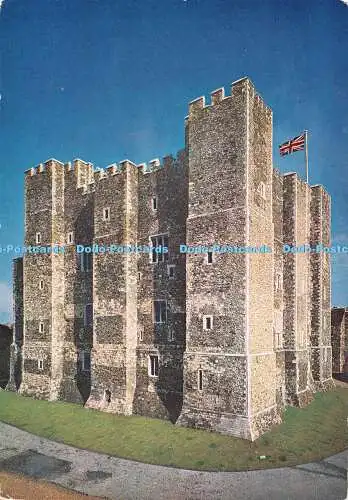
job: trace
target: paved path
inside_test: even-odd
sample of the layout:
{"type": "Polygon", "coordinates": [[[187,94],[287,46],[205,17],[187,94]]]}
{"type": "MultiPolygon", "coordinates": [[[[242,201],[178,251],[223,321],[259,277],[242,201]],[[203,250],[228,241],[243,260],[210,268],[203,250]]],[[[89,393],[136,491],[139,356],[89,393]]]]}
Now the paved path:
{"type": "Polygon", "coordinates": [[[78,449],[41,438],[0,422],[0,470],[25,474],[32,477],[44,479],[78,491],[115,500],[342,500],[347,499],[347,467],[348,451],[339,454],[319,462],[296,467],[258,471],[236,472],[198,472],[144,464],[78,449]]]}

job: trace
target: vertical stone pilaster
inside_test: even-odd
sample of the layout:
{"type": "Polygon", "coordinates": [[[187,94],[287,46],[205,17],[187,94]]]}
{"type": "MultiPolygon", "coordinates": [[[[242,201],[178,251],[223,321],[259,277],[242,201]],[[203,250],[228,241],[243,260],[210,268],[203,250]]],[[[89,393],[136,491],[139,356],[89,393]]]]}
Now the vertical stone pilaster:
{"type": "Polygon", "coordinates": [[[334,307],[331,311],[331,335],[332,357],[332,372],[336,374],[344,373],[344,369],[345,359],[344,355],[345,347],[345,317],[347,313],[346,308],[340,308],[334,307]]]}
{"type": "Polygon", "coordinates": [[[309,186],[294,173],[284,175],[283,229],[284,234],[284,338],[286,397],[289,404],[303,406],[311,402],[313,389],[311,381],[309,348],[310,344],[310,253],[309,249],[310,233],[310,193],[309,186]]]}
{"type": "MultiPolygon", "coordinates": [[[[126,345],[125,358],[126,376],[125,414],[133,414],[133,403],[136,386],[136,358],[137,336],[137,326],[138,322],[137,313],[137,254],[133,252],[125,254],[125,275],[126,297],[125,324],[126,322],[126,337],[125,341],[126,345]]],[[[125,201],[126,205],[125,228],[125,245],[135,245],[137,241],[138,227],[138,172],[135,165],[129,162],[125,162],[126,176],[125,201]]]]}
{"type": "Polygon", "coordinates": [[[312,298],[311,319],[311,370],[315,385],[317,390],[324,390],[333,388],[332,373],[331,323],[331,273],[330,254],[323,250],[331,245],[331,201],[329,196],[324,190],[322,186],[311,186],[311,203],[310,207],[311,225],[311,246],[317,250],[311,254],[310,266],[311,265],[312,298]]]}
{"type": "Polygon", "coordinates": [[[13,318],[14,322],[13,327],[13,339],[10,351],[10,377],[6,389],[12,391],[17,391],[21,383],[22,371],[22,357],[21,353],[23,342],[23,258],[18,258],[13,260],[12,267],[13,291],[13,318]]]}

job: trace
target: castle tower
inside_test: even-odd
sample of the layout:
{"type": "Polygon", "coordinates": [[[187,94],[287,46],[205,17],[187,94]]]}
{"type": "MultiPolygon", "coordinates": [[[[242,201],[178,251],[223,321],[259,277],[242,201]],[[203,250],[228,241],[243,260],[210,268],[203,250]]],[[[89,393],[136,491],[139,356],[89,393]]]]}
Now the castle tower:
{"type": "MultiPolygon", "coordinates": [[[[114,252],[104,253],[98,252],[93,253],[93,335],[91,393],[85,406],[115,413],[129,414],[133,413],[133,400],[136,383],[137,308],[137,253],[114,252]]],[[[95,172],[94,227],[94,245],[107,246],[113,245],[122,246],[136,244],[137,234],[137,199],[138,171],[136,165],[126,159],[119,167],[113,166],[104,171],[95,172]]]]}
{"type": "Polygon", "coordinates": [[[41,253],[40,247],[48,247],[64,244],[64,165],[52,159],[34,169],[26,171],[25,184],[25,246],[32,248],[23,257],[24,323],[23,370],[20,393],[44,399],[58,399],[63,376],[63,349],[65,330],[64,307],[64,253],[41,253]],[[33,247],[40,248],[37,252],[33,247]]]}
{"type": "Polygon", "coordinates": [[[284,174],[283,185],[283,228],[284,250],[283,260],[284,272],[284,328],[283,341],[285,353],[285,378],[287,403],[302,406],[311,401],[313,388],[311,381],[310,360],[310,313],[311,309],[310,292],[310,250],[304,246],[309,244],[310,236],[310,188],[307,183],[301,180],[296,173],[284,174]]]}
{"type": "Polygon", "coordinates": [[[76,159],[71,163],[67,163],[64,167],[65,173],[64,196],[64,209],[65,241],[64,263],[65,279],[64,302],[65,320],[64,359],[63,363],[64,373],[64,383],[62,387],[62,398],[71,402],[85,402],[89,396],[91,383],[90,360],[90,354],[93,342],[93,279],[92,258],[91,254],[83,256],[76,250],[80,247],[90,247],[93,241],[94,186],[93,179],[93,165],[80,159],[76,159]]]}
{"type": "Polygon", "coordinates": [[[331,246],[331,198],[321,185],[311,186],[310,217],[311,215],[311,231],[310,238],[312,247],[319,247],[317,252],[312,252],[310,261],[311,271],[311,281],[312,285],[311,294],[312,299],[311,318],[311,366],[312,374],[315,384],[317,390],[326,390],[334,387],[332,376],[331,320],[331,271],[330,254],[323,249],[331,246]]]}
{"type": "MultiPolygon", "coordinates": [[[[178,424],[207,428],[216,431],[254,440],[263,432],[281,420],[276,400],[276,358],[273,333],[274,311],[274,257],[271,253],[187,254],[187,337],[184,361],[184,403],[178,424]]],[[[189,160],[189,210],[187,222],[187,245],[192,246],[220,243],[245,247],[266,245],[272,249],[274,241],[274,230],[272,216],[272,113],[257,94],[249,79],[244,78],[232,84],[232,95],[225,98],[223,88],[212,93],[212,104],[206,107],[204,98],[199,98],[190,104],[186,135],[189,160]]]]}
{"type": "Polygon", "coordinates": [[[186,232],[188,177],[186,153],[182,151],[174,158],[170,156],[165,157],[161,165],[159,160],[150,161],[150,168],[139,167],[138,241],[139,245],[146,246],[150,244],[167,245],[168,252],[164,254],[155,254],[139,253],[138,258],[138,331],[137,362],[137,382],[134,400],[134,413],[152,417],[170,419],[175,422],[181,411],[182,397],[183,373],[182,369],[186,327],[186,255],[179,252],[180,245],[186,242],[186,232]]]}

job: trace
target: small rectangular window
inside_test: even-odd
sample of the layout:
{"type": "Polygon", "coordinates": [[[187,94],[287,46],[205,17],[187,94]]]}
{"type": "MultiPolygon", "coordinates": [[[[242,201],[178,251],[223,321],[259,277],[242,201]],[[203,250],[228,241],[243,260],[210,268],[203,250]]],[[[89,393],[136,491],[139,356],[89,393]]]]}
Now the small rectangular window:
{"type": "Polygon", "coordinates": [[[200,368],[200,370],[198,370],[198,390],[202,391],[203,389],[203,372],[200,368]]]}
{"type": "Polygon", "coordinates": [[[174,279],[175,277],[175,265],[168,265],[167,272],[168,270],[168,275],[169,279],[174,279]]]}
{"type": "Polygon", "coordinates": [[[103,211],[103,220],[108,221],[106,220],[110,220],[110,208],[108,207],[109,208],[104,208],[103,211]]]}
{"type": "Polygon", "coordinates": [[[213,262],[213,252],[209,251],[207,254],[207,262],[208,264],[212,264],[213,262]]]}
{"type": "Polygon", "coordinates": [[[44,282],[45,281],[41,280],[39,282],[39,289],[42,290],[43,290],[44,286],[44,282]]]}
{"type": "Polygon", "coordinates": [[[213,316],[204,316],[203,319],[203,328],[206,330],[211,330],[213,327],[213,316]]]}
{"type": "Polygon", "coordinates": [[[159,360],[157,355],[153,355],[149,356],[149,375],[153,377],[158,377],[159,367],[159,360]]]}
{"type": "Polygon", "coordinates": [[[83,252],[78,254],[78,266],[80,270],[84,272],[88,272],[92,270],[92,254],[83,252]]]}
{"type": "Polygon", "coordinates": [[[154,197],[152,199],[152,208],[155,212],[157,209],[157,199],[158,198],[154,197]]]}
{"type": "Polygon", "coordinates": [[[84,326],[87,328],[93,325],[93,304],[86,304],[84,308],[84,326]]]}
{"type": "Polygon", "coordinates": [[[39,370],[43,370],[43,361],[44,360],[40,359],[38,361],[38,368],[39,370]]]}
{"type": "Polygon", "coordinates": [[[175,337],[174,332],[172,328],[169,328],[168,336],[168,340],[171,342],[175,340],[175,337]]]}
{"type": "Polygon", "coordinates": [[[144,328],[142,325],[139,329],[139,340],[142,341],[143,341],[144,328]]]}
{"type": "Polygon", "coordinates": [[[166,323],[167,319],[167,304],[165,300],[155,300],[154,303],[154,322],[158,324],[161,324],[166,323]]]}
{"type": "Polygon", "coordinates": [[[69,232],[68,235],[68,239],[67,237],[68,243],[68,244],[72,244],[73,242],[73,232],[69,232]]]}
{"type": "Polygon", "coordinates": [[[45,323],[41,322],[39,324],[39,331],[40,333],[44,333],[44,324],[45,323]]]}
{"type": "Polygon", "coordinates": [[[166,261],[168,260],[168,235],[159,235],[150,237],[150,243],[151,247],[153,247],[150,253],[150,262],[155,263],[166,261]]]}
{"type": "Polygon", "coordinates": [[[38,232],[36,234],[36,244],[40,244],[41,242],[41,234],[42,233],[38,232]]]}

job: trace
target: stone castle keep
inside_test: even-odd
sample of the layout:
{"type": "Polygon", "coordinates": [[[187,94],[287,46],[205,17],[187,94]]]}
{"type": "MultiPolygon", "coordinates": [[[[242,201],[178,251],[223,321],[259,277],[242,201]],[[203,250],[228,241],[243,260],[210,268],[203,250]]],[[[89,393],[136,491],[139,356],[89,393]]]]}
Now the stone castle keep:
{"type": "Polygon", "coordinates": [[[322,186],[310,186],[293,173],[282,175],[272,167],[272,111],[263,102],[248,77],[232,83],[231,95],[225,96],[223,88],[214,91],[208,106],[203,96],[190,103],[185,125],[185,148],[174,158],[170,156],[138,166],[127,160],[100,170],[81,160],[66,164],[53,159],[25,172],[25,246],[65,244],[65,253],[51,255],[27,253],[14,261],[15,326],[10,388],[37,398],[83,402],[88,407],[110,412],[171,419],[179,425],[200,427],[253,440],[280,421],[285,404],[304,406],[310,402],[314,391],[332,388],[330,313],[330,254],[283,253],[283,245],[321,244],[330,245],[330,198],[322,186]],[[168,246],[168,254],[125,253],[76,254],[76,245],[128,244],[168,246]],[[270,246],[274,251],[262,254],[185,254],[179,252],[179,245],[211,245],[215,243],[243,246],[270,246]],[[22,366],[20,378],[13,365],[22,366]]]}

